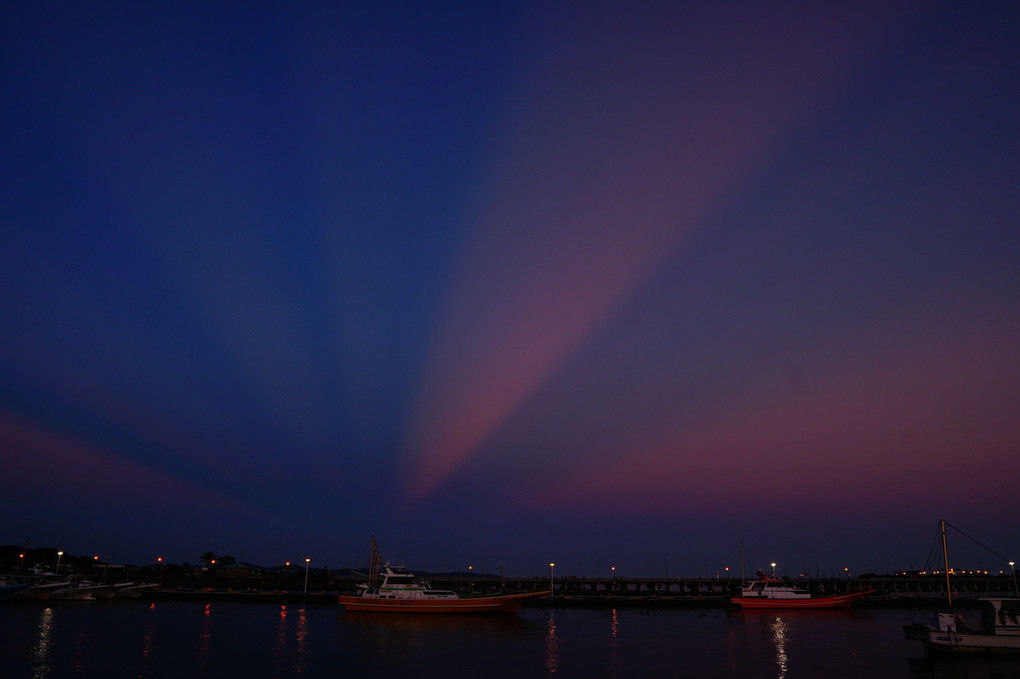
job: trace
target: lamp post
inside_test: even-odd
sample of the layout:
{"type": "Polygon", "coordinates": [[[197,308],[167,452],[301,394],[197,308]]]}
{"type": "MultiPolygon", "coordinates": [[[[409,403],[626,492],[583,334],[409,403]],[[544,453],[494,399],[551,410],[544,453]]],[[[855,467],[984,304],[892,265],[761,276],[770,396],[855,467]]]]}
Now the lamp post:
{"type": "Polygon", "coordinates": [[[776,564],[777,563],[773,562],[771,564],[773,575],[773,579],[777,578],[776,577],[776,564]]]}
{"type": "Polygon", "coordinates": [[[308,576],[309,570],[310,558],[306,558],[306,572],[304,588],[304,593],[307,594],[308,588],[308,576]]]}
{"type": "Polygon", "coordinates": [[[553,596],[554,590],[554,569],[555,563],[551,561],[549,565],[550,567],[550,596],[553,596]]]}
{"type": "Polygon", "coordinates": [[[611,590],[614,594],[615,592],[615,565],[612,565],[611,568],[612,579],[611,590]]]}
{"type": "Polygon", "coordinates": [[[1015,563],[1014,561],[1009,561],[1008,564],[1011,568],[1011,576],[1013,583],[1014,592],[1016,595],[1018,591],[1015,571],[1014,567],[1015,563]]]}
{"type": "Polygon", "coordinates": [[[57,575],[59,575],[59,571],[60,561],[64,552],[62,551],[58,551],[57,554],[58,554],[58,558],[55,571],[57,575]]]}

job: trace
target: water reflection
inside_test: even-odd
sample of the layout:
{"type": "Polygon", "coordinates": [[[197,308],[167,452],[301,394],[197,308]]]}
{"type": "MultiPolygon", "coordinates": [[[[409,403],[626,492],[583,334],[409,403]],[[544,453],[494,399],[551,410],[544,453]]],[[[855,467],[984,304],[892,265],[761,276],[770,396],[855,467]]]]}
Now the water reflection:
{"type": "Polygon", "coordinates": [[[781,618],[777,617],[770,624],[770,629],[772,636],[772,640],[775,646],[776,652],[776,661],[778,668],[778,679],[784,679],[787,677],[788,669],[788,660],[786,647],[788,638],[789,626],[781,618]]]}
{"type": "Polygon", "coordinates": [[[286,605],[281,605],[277,618],[277,629],[273,646],[275,667],[284,676],[300,676],[305,674],[307,666],[309,628],[308,611],[304,608],[289,611],[286,605]],[[289,617],[293,626],[293,639],[292,641],[288,623],[289,617]]]}
{"type": "Polygon", "coordinates": [[[53,609],[48,607],[43,610],[39,620],[38,639],[33,651],[33,678],[41,679],[49,674],[51,667],[49,661],[49,657],[52,641],[53,609]]]}
{"type": "MultiPolygon", "coordinates": [[[[152,665],[152,657],[154,642],[155,623],[151,617],[146,619],[142,650],[142,659],[140,663],[138,677],[153,676],[152,665]]],[[[149,611],[152,612],[156,610],[156,606],[153,602],[149,607],[149,611]]]]}
{"type": "Polygon", "coordinates": [[[287,610],[286,605],[281,605],[278,617],[278,621],[276,638],[274,646],[274,650],[280,657],[286,649],[287,643],[287,632],[286,628],[287,610]]]}
{"type": "Polygon", "coordinates": [[[610,625],[609,655],[610,669],[610,676],[614,677],[618,676],[619,644],[618,634],[619,628],[619,618],[617,609],[613,608],[611,612],[610,625]]]}
{"type": "Polygon", "coordinates": [[[308,649],[308,622],[306,608],[299,609],[295,638],[296,643],[294,660],[292,668],[295,675],[300,675],[304,674],[306,667],[306,657],[308,649]]]}
{"type": "Polygon", "coordinates": [[[556,673],[560,661],[559,646],[559,640],[556,633],[555,611],[550,611],[548,622],[548,630],[546,640],[546,668],[550,674],[556,673]]]}
{"type": "Polygon", "coordinates": [[[210,673],[209,666],[209,653],[210,649],[212,620],[211,615],[211,604],[205,604],[201,621],[199,633],[198,653],[197,664],[198,665],[197,672],[199,676],[205,676],[210,673]]]}

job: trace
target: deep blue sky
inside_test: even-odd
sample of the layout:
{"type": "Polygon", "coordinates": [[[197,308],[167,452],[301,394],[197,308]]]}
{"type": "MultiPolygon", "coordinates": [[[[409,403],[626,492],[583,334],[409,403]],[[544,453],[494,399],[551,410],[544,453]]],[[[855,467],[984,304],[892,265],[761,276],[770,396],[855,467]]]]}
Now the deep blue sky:
{"type": "MultiPolygon", "coordinates": [[[[331,568],[363,562],[373,534],[387,556],[417,567],[543,573],[552,559],[563,573],[698,574],[736,567],[742,538],[748,569],[776,560],[785,573],[922,566],[936,521],[942,516],[1009,556],[1020,556],[1017,513],[1010,503],[1020,472],[1020,15],[1013,3],[855,3],[840,9],[816,3],[327,3],[176,3],[24,3],[6,8],[0,31],[0,435],[5,541],[146,564],[158,557],[194,562],[208,549],[268,565],[306,557],[331,568]]],[[[961,566],[1002,567],[995,559],[960,546],[961,566]]]]}

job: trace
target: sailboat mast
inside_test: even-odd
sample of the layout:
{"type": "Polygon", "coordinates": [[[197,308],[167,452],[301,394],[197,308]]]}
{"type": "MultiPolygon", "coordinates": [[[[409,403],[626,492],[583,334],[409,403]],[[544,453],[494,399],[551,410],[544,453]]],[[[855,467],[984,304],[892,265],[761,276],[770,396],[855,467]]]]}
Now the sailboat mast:
{"type": "Polygon", "coordinates": [[[369,562],[369,587],[376,587],[381,563],[381,556],[373,534],[371,540],[369,562]]]}
{"type": "Polygon", "coordinates": [[[743,544],[743,540],[741,537],[740,542],[740,561],[741,583],[741,587],[743,587],[745,582],[744,573],[744,557],[743,544]]]}
{"type": "Polygon", "coordinates": [[[942,539],[944,555],[944,559],[946,582],[946,589],[949,608],[952,608],[952,599],[949,575],[949,571],[948,554],[946,536],[945,523],[944,519],[940,519],[940,527],[942,539]]]}

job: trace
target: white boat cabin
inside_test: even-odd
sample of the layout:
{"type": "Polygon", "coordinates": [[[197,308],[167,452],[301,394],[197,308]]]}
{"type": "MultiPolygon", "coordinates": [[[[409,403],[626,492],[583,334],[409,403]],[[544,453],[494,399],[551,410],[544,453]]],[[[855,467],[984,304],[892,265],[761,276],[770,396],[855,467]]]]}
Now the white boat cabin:
{"type": "Polygon", "coordinates": [[[754,582],[749,585],[742,588],[742,596],[775,599],[804,599],[811,598],[810,594],[807,590],[791,586],[775,580],[760,580],[754,582]]]}
{"type": "Polygon", "coordinates": [[[378,588],[373,588],[367,585],[359,585],[363,590],[362,597],[382,599],[423,600],[459,599],[456,593],[450,590],[433,589],[425,582],[420,583],[415,580],[415,576],[402,566],[392,566],[388,563],[383,566],[382,581],[378,588]]]}

